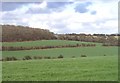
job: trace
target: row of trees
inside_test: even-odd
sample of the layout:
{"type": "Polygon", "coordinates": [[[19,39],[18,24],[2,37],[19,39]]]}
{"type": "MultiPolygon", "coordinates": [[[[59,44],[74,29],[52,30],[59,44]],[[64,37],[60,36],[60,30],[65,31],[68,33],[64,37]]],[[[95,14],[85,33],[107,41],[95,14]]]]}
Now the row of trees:
{"type": "Polygon", "coordinates": [[[42,40],[50,40],[54,39],[65,40],[72,40],[79,41],[90,42],[94,42],[103,43],[104,45],[108,44],[109,45],[118,45],[119,43],[120,35],[118,34],[92,34],[94,35],[90,34],[78,34],[74,33],[70,34],[54,34],[54,33],[49,31],[49,30],[34,28],[27,27],[23,26],[7,25],[1,25],[2,27],[2,41],[5,42],[21,41],[27,41],[42,40]]]}
{"type": "Polygon", "coordinates": [[[73,45],[67,44],[69,45],[65,45],[51,46],[41,46],[27,47],[21,47],[23,46],[17,47],[10,46],[8,47],[2,46],[2,51],[11,51],[24,50],[28,50],[41,49],[47,49],[56,48],[60,48],[73,47],[95,47],[97,45],[95,44],[79,44],[73,45]]]}
{"type": "Polygon", "coordinates": [[[53,33],[48,30],[35,28],[25,27],[21,26],[7,25],[1,25],[2,27],[2,34],[3,32],[2,37],[2,41],[5,42],[20,41],[25,41],[36,40],[40,40],[47,39],[45,40],[54,39],[57,38],[53,35],[55,34],[53,33]]]}
{"type": "Polygon", "coordinates": [[[79,41],[90,42],[94,42],[103,43],[105,45],[106,44],[116,46],[117,45],[118,47],[120,40],[119,42],[120,36],[104,35],[96,35],[98,36],[92,35],[78,34],[60,34],[56,36],[58,37],[57,38],[61,40],[72,40],[79,41]]]}

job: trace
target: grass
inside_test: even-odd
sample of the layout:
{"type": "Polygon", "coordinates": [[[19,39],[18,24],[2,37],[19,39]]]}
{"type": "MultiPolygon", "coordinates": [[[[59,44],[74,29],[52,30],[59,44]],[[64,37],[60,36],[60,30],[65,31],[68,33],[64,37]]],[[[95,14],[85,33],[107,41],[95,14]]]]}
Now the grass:
{"type": "Polygon", "coordinates": [[[117,56],[106,56],[108,57],[101,56],[98,56],[94,57],[90,57],[72,58],[56,59],[44,60],[46,59],[41,60],[37,60],[23,61],[3,62],[3,81],[38,81],[58,81],[62,80],[63,81],[117,81],[118,75],[117,60],[117,56]]]}
{"type": "MultiPolygon", "coordinates": [[[[100,44],[101,43],[94,43],[98,45],[95,47],[86,47],[66,48],[61,48],[47,49],[31,50],[11,51],[2,51],[2,57],[11,57],[13,56],[17,58],[21,59],[26,56],[31,56],[32,58],[35,56],[39,56],[58,57],[59,55],[63,55],[64,57],[65,58],[59,59],[44,59],[36,60],[22,61],[24,60],[18,61],[12,61],[2,62],[2,66],[3,70],[2,69],[3,76],[2,74],[3,81],[117,81],[118,79],[118,55],[118,47],[114,46],[105,47],[100,44]],[[81,57],[81,55],[85,55],[88,57],[81,57]],[[74,58],[71,57],[75,56],[74,57],[74,58]]],[[[33,46],[44,46],[51,45],[49,46],[56,45],[61,45],[83,43],[91,43],[89,42],[70,41],[60,40],[41,40],[43,41],[39,41],[19,42],[13,42],[9,43],[5,42],[2,44],[5,46],[22,46],[26,47],[33,46]]]]}
{"type": "MultiPolygon", "coordinates": [[[[2,45],[5,46],[12,46],[17,47],[21,46],[26,47],[39,46],[52,46],[65,45],[69,45],[67,44],[74,45],[84,43],[85,45],[85,43],[89,44],[87,43],[91,44],[95,44],[91,42],[84,42],[76,41],[62,40],[39,40],[37,41],[33,41],[19,42],[3,42],[2,45]]],[[[98,45],[102,45],[100,43],[96,43],[98,45]]]]}
{"type": "Polygon", "coordinates": [[[106,47],[101,46],[97,47],[86,47],[72,48],[59,48],[51,49],[37,50],[31,50],[17,51],[4,51],[2,52],[3,56],[3,57],[7,57],[12,56],[19,58],[23,58],[25,56],[46,56],[57,57],[61,54],[66,58],[73,57],[71,56],[80,57],[81,55],[85,55],[89,57],[94,56],[102,56],[106,55],[107,56],[111,56],[118,55],[118,47],[112,47],[114,46],[110,47],[106,47]]]}

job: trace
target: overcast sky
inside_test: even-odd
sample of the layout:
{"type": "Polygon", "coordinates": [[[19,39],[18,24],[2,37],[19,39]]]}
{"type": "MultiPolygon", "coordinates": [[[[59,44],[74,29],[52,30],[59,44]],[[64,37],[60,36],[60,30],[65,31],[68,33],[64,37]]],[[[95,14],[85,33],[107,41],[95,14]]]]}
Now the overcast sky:
{"type": "Polygon", "coordinates": [[[2,14],[0,17],[2,20],[0,23],[1,24],[7,24],[20,25],[29,26],[35,28],[39,28],[48,29],[53,32],[58,33],[117,33],[118,31],[118,0],[79,0],[81,1],[69,2],[45,2],[47,1],[33,3],[27,2],[6,2],[2,3],[2,11],[0,11],[2,14]]]}

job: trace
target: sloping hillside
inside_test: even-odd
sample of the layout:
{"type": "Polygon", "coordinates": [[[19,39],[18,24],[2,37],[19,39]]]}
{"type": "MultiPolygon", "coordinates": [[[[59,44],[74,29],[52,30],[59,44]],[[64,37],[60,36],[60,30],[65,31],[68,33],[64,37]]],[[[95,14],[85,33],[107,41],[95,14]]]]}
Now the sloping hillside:
{"type": "Polygon", "coordinates": [[[37,40],[43,40],[43,39],[47,40],[51,39],[55,39],[54,33],[53,33],[48,30],[35,28],[21,26],[7,25],[1,25],[2,27],[2,41],[5,42],[18,41],[22,41],[37,40]]]}

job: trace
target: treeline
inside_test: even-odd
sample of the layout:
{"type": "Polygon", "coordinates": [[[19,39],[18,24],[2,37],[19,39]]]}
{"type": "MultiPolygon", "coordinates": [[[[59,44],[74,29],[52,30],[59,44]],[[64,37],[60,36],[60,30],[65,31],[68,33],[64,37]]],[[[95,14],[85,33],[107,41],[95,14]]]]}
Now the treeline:
{"type": "Polygon", "coordinates": [[[55,39],[56,37],[55,38],[54,33],[49,31],[50,30],[43,29],[33,28],[22,26],[8,25],[1,25],[2,27],[2,42],[7,42],[22,41],[29,41],[40,40],[44,40],[42,39],[46,40],[55,39]]]}
{"type": "Polygon", "coordinates": [[[54,34],[54,33],[49,31],[49,30],[34,28],[27,27],[23,26],[7,25],[1,25],[2,27],[2,42],[9,42],[24,41],[28,41],[43,40],[50,40],[54,39],[55,41],[55,39],[60,40],[71,40],[76,41],[91,42],[103,43],[103,46],[120,46],[120,34],[92,34],[94,35],[90,34],[78,34],[74,33],[70,34],[54,34]]]}
{"type": "Polygon", "coordinates": [[[69,45],[71,44],[66,45],[52,46],[41,46],[27,47],[21,47],[23,46],[18,47],[8,46],[10,47],[2,46],[2,51],[11,51],[24,50],[29,50],[42,49],[48,49],[57,48],[61,48],[74,47],[95,47],[97,45],[95,44],[87,44],[81,43],[83,44],[69,45]]]}
{"type": "Polygon", "coordinates": [[[103,46],[110,46],[108,45],[113,46],[120,46],[120,36],[116,34],[115,36],[115,33],[113,37],[113,34],[109,35],[105,34],[92,34],[94,35],[88,34],[61,34],[57,35],[56,33],[56,37],[61,40],[68,40],[79,41],[88,42],[92,42],[103,43],[103,46]]]}

